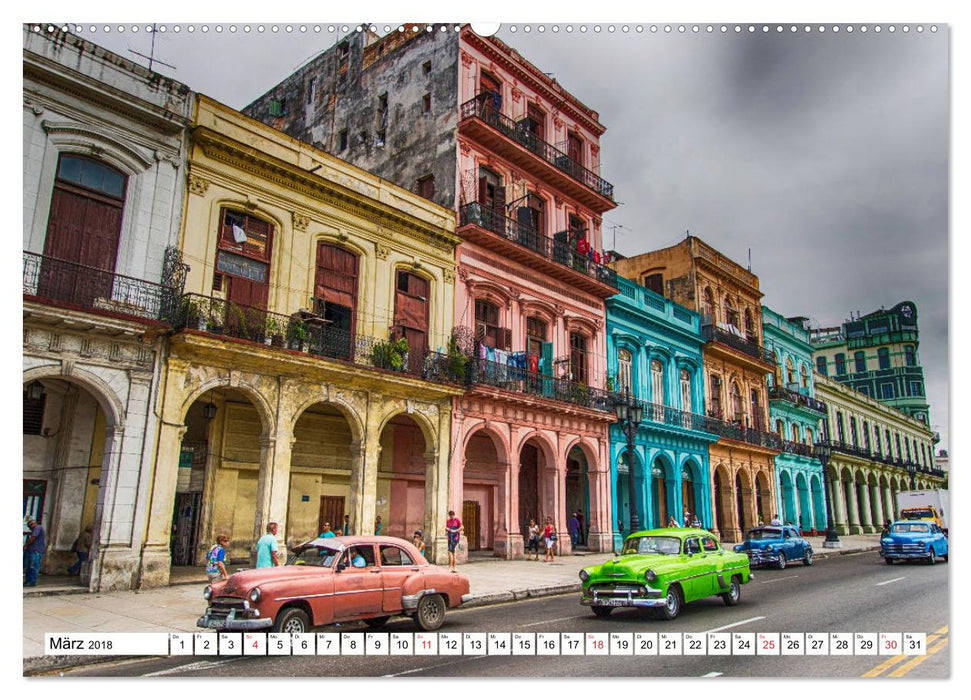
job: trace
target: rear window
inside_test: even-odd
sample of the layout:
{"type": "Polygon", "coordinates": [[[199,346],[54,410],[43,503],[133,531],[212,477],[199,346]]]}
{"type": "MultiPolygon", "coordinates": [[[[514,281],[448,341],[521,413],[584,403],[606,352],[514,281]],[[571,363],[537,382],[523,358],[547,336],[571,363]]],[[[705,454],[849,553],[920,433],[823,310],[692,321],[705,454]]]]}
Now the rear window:
{"type": "Polygon", "coordinates": [[[410,566],[414,563],[407,553],[398,547],[392,546],[381,546],[380,550],[381,566],[410,566]]]}
{"type": "Polygon", "coordinates": [[[750,530],[747,537],[752,540],[757,540],[778,539],[782,537],[782,533],[780,529],[760,529],[750,530]]]}
{"type": "Polygon", "coordinates": [[[915,523],[899,523],[891,526],[891,533],[917,533],[926,534],[930,532],[930,528],[927,524],[913,522],[915,523]]]}

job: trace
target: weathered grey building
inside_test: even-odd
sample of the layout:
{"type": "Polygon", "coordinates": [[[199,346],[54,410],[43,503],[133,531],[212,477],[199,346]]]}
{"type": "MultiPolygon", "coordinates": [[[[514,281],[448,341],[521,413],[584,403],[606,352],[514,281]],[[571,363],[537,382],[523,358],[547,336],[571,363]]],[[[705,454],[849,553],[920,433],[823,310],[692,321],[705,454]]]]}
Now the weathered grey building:
{"type": "Polygon", "coordinates": [[[449,24],[446,32],[436,25],[435,31],[394,32],[382,38],[369,31],[355,32],[344,38],[242,110],[243,113],[443,205],[454,208],[456,191],[459,36],[449,24]]]}

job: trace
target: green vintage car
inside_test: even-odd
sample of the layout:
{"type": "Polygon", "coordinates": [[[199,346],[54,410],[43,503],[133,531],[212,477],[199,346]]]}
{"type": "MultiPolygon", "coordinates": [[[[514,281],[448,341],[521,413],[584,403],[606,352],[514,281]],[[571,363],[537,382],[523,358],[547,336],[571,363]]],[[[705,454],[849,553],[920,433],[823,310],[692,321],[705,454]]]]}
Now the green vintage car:
{"type": "Polygon", "coordinates": [[[684,603],[719,594],[727,606],[734,606],[740,601],[740,586],[751,581],[748,556],[723,549],[712,533],[703,529],[667,528],[632,533],[624,542],[621,554],[599,566],[585,567],[579,574],[582,584],[582,605],[590,606],[597,616],[606,617],[617,607],[649,608],[665,619],[673,619],[679,615],[684,603]]]}

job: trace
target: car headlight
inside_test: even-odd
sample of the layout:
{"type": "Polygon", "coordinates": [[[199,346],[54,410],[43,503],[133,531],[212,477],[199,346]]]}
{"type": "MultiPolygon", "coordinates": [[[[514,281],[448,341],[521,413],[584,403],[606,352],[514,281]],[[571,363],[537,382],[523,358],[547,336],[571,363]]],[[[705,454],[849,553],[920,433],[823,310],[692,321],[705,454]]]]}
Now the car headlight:
{"type": "Polygon", "coordinates": [[[249,594],[249,598],[251,602],[255,603],[259,601],[261,596],[260,588],[256,587],[251,590],[249,594]]]}
{"type": "Polygon", "coordinates": [[[740,544],[734,546],[733,551],[738,553],[744,551],[744,545],[740,544]]]}
{"type": "Polygon", "coordinates": [[[590,575],[585,569],[581,569],[579,572],[579,577],[582,582],[586,582],[590,577],[590,575]]]}
{"type": "Polygon", "coordinates": [[[203,596],[205,600],[210,600],[212,596],[212,587],[207,585],[205,589],[204,590],[203,596]]]}
{"type": "Polygon", "coordinates": [[[649,582],[654,582],[657,578],[656,572],[652,569],[648,569],[645,573],[645,580],[649,582]]]}

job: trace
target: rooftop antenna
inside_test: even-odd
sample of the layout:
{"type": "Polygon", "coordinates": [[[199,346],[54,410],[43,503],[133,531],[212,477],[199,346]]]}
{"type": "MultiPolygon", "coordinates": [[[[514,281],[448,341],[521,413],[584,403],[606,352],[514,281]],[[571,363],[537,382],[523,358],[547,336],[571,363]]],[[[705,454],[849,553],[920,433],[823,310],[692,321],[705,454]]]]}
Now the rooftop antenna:
{"type": "Polygon", "coordinates": [[[752,269],[751,256],[751,248],[748,248],[748,270],[750,273],[752,269]]]}
{"type": "Polygon", "coordinates": [[[147,58],[149,62],[148,67],[149,71],[153,71],[153,64],[157,62],[162,65],[172,68],[173,70],[177,70],[175,66],[154,58],[155,43],[155,39],[157,31],[157,24],[152,23],[151,32],[151,46],[150,55],[143,54],[133,49],[129,48],[128,51],[143,58],[147,58]]]}

